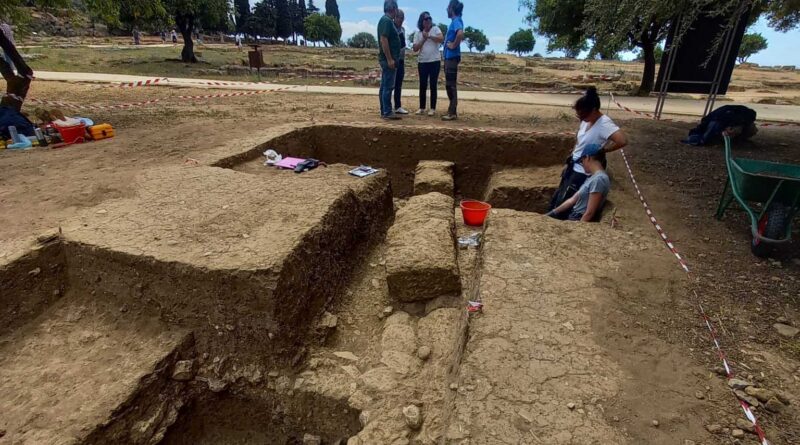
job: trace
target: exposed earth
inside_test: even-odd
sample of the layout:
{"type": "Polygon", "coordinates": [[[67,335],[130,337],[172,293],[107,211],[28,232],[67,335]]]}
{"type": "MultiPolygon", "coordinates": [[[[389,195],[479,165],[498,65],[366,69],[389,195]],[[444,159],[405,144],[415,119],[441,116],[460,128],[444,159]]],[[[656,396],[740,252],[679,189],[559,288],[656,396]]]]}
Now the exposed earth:
{"type": "MultiPolygon", "coordinates": [[[[628,158],[653,211],[694,271],[688,277],[647,219],[619,154],[609,157],[614,192],[600,224],[586,225],[555,221],[540,215],[542,198],[558,183],[557,169],[571,148],[576,122],[567,108],[465,101],[456,124],[415,116],[390,126],[376,119],[374,97],[276,93],[255,96],[162,103],[152,107],[91,112],[89,118],[116,126],[117,138],[55,150],[0,151],[0,301],[0,444],[69,443],[200,444],[758,444],[725,377],[697,303],[703,306],[742,385],[740,396],[749,398],[771,444],[800,442],[800,340],[772,325],[800,326],[797,243],[783,248],[774,260],[759,260],[749,253],[749,230],[743,216],[733,211],[721,222],[712,219],[726,175],[720,147],[692,148],[679,143],[692,124],[646,121],[612,110],[611,114],[631,136],[628,158]],[[301,174],[265,167],[262,153],[270,147],[286,155],[317,158],[329,165],[301,174]],[[496,204],[483,229],[464,226],[457,203],[463,198],[488,199],[496,204]],[[452,180],[444,167],[422,188],[420,160],[452,161],[452,180]],[[456,238],[481,232],[480,248],[458,249],[456,238]],[[383,170],[361,180],[346,173],[363,163],[383,170]],[[465,131],[464,127],[505,130],[494,134],[465,131]],[[467,312],[468,301],[481,302],[483,311],[467,312]]],[[[134,102],[173,95],[170,89],[117,89],[37,81],[32,95],[72,102],[134,102]]],[[[751,142],[737,145],[737,156],[800,163],[793,128],[764,128],[751,142]]],[[[183,94],[208,94],[187,88],[183,94]]]]}

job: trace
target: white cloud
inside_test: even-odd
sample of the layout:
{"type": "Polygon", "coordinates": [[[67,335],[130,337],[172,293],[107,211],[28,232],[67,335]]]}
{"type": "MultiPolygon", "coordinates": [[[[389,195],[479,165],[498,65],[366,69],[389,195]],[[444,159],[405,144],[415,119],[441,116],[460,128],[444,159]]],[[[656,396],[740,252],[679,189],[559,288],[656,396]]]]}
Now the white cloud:
{"type": "Polygon", "coordinates": [[[377,34],[377,24],[373,24],[366,20],[362,20],[357,22],[347,21],[343,21],[340,23],[342,30],[342,40],[345,40],[350,37],[360,32],[367,32],[373,34],[377,34]]]}
{"type": "Polygon", "coordinates": [[[504,50],[507,46],[507,44],[509,37],[509,36],[496,35],[492,36],[487,36],[489,40],[491,45],[497,47],[502,47],[504,50]]]}
{"type": "Polygon", "coordinates": [[[384,12],[382,7],[378,6],[363,6],[357,8],[357,11],[361,13],[382,13],[384,12]]]}

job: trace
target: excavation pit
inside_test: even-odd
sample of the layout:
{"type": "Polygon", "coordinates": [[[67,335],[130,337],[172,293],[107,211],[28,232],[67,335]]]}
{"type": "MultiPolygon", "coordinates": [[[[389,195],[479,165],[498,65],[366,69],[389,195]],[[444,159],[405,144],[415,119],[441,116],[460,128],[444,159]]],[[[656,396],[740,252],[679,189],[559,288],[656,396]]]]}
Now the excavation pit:
{"type": "MultiPolygon", "coordinates": [[[[459,198],[483,198],[493,173],[507,169],[555,167],[561,166],[573,148],[574,142],[571,137],[554,134],[508,133],[477,133],[454,129],[371,127],[343,125],[316,125],[295,130],[270,140],[247,152],[223,159],[214,165],[243,172],[275,177],[275,170],[264,166],[264,151],[271,148],[282,154],[302,158],[311,157],[330,164],[366,165],[387,170],[391,180],[393,193],[396,198],[407,198],[414,194],[415,172],[420,161],[434,160],[454,162],[455,195],[459,198]]],[[[510,194],[511,198],[506,198],[502,205],[521,210],[531,206],[521,202],[509,202],[515,196],[526,197],[525,193],[510,194]]],[[[552,188],[557,187],[559,179],[546,172],[545,177],[552,188]]]]}

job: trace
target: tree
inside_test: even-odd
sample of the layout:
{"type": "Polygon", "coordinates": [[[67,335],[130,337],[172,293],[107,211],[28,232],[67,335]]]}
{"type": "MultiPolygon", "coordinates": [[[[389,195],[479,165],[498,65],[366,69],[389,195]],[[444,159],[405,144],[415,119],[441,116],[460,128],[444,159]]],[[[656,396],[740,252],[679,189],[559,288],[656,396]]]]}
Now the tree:
{"type": "Polygon", "coordinates": [[[102,23],[108,26],[120,26],[120,22],[119,18],[120,14],[120,3],[116,0],[85,0],[84,5],[87,13],[93,26],[97,23],[102,23]]]}
{"type": "MultiPolygon", "coordinates": [[[[304,21],[308,14],[305,2],[305,0],[297,0],[296,6],[293,10],[293,26],[295,34],[304,35],[304,21]]],[[[296,36],[295,38],[296,42],[297,40],[296,36]]]]}
{"type": "Polygon", "coordinates": [[[507,50],[516,53],[521,56],[523,54],[532,52],[535,46],[535,39],[532,29],[520,29],[511,35],[508,42],[507,50]]]}
{"type": "Polygon", "coordinates": [[[314,5],[314,1],[312,0],[308,0],[307,13],[309,15],[317,13],[321,10],[320,9],[314,5]]]}
{"type": "Polygon", "coordinates": [[[378,49],[378,43],[376,38],[372,33],[362,32],[357,34],[350,38],[347,42],[347,46],[352,48],[373,49],[378,49]]]}
{"type": "Polygon", "coordinates": [[[249,18],[252,14],[250,2],[249,0],[234,0],[234,5],[236,25],[236,33],[242,33],[249,18]]]}
{"type": "Polygon", "coordinates": [[[329,44],[334,45],[340,41],[342,32],[340,24],[336,21],[335,17],[326,15],[315,14],[311,14],[305,21],[304,25],[306,34],[305,35],[306,40],[313,42],[323,42],[326,46],[329,44]]]}
{"type": "MultiPolygon", "coordinates": [[[[664,51],[663,46],[660,44],[656,46],[654,55],[657,62],[660,62],[663,58],[664,51]]],[[[638,54],[637,53],[636,61],[643,61],[644,57],[643,51],[640,50],[638,54]]]]}
{"type": "Polygon", "coordinates": [[[293,34],[293,22],[288,2],[288,0],[274,0],[277,18],[276,25],[276,36],[285,40],[293,34]]]}
{"type": "Polygon", "coordinates": [[[325,15],[335,17],[338,24],[341,18],[338,5],[336,0],[326,0],[325,7],[325,15]]]}
{"type": "Polygon", "coordinates": [[[128,31],[136,28],[153,30],[165,27],[170,25],[170,17],[161,0],[131,0],[129,1],[121,1],[118,14],[119,20],[128,31]]]}
{"type": "Polygon", "coordinates": [[[245,33],[254,36],[273,38],[277,36],[277,9],[272,0],[263,0],[256,4],[252,14],[245,24],[245,33]]]}
{"type": "Polygon", "coordinates": [[[464,35],[466,43],[471,53],[473,48],[478,50],[479,52],[483,52],[489,44],[489,40],[488,39],[482,30],[477,29],[470,27],[466,27],[464,31],[464,35]]]}
{"type": "Polygon", "coordinates": [[[229,24],[229,5],[228,0],[162,0],[167,10],[173,18],[184,39],[184,46],[181,53],[181,61],[188,63],[196,63],[197,59],[194,52],[193,32],[198,25],[208,29],[225,29],[229,24]]]}
{"type": "Polygon", "coordinates": [[[763,37],[760,33],[749,33],[744,36],[739,50],[738,57],[739,63],[746,63],[749,58],[759,52],[767,49],[768,45],[767,39],[763,37]]]}
{"type": "Polygon", "coordinates": [[[440,23],[437,25],[441,31],[443,36],[446,37],[448,29],[449,28],[448,25],[441,23],[440,23]]]}
{"type": "Polygon", "coordinates": [[[564,52],[567,58],[575,58],[583,51],[588,49],[586,34],[582,28],[584,18],[585,0],[520,0],[520,8],[526,9],[526,21],[534,27],[537,33],[548,39],[547,52],[560,51],[564,52]]]}

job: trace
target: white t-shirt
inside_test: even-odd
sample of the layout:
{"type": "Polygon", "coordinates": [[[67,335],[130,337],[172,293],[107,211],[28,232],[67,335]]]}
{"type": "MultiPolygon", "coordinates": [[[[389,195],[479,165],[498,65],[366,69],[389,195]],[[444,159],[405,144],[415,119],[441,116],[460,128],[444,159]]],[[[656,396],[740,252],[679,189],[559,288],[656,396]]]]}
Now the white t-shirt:
{"type": "MultiPolygon", "coordinates": [[[[439,49],[441,44],[434,41],[429,38],[423,45],[419,52],[418,59],[418,63],[426,63],[441,61],[440,51],[439,49]]],[[[442,37],[443,35],[438,26],[433,26],[429,32],[430,37],[442,37]]],[[[422,42],[423,38],[422,31],[417,31],[415,34],[414,45],[422,42]]]]}
{"type": "Polygon", "coordinates": [[[574,168],[575,172],[586,174],[585,170],[581,164],[577,162],[580,158],[585,147],[593,144],[604,145],[611,135],[612,135],[621,129],[606,115],[602,115],[592,126],[587,122],[581,122],[580,128],[577,135],[577,143],[574,148],[573,152],[574,168]]]}

